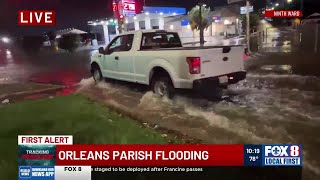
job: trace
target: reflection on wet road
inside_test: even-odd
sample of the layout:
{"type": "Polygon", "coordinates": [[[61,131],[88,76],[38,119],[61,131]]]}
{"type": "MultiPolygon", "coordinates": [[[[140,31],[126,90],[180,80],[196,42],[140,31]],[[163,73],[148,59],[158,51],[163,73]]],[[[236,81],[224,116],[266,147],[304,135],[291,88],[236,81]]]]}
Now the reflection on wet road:
{"type": "MultiPolygon", "coordinates": [[[[87,78],[90,76],[89,65],[89,61],[90,51],[83,51],[72,54],[66,53],[62,53],[48,52],[44,51],[39,54],[28,55],[14,48],[9,49],[1,49],[0,54],[0,85],[4,86],[7,84],[24,84],[37,83],[63,86],[63,88],[58,90],[45,92],[46,93],[37,93],[26,97],[14,96],[9,96],[12,102],[24,99],[27,100],[53,96],[58,95],[67,95],[77,91],[77,85],[83,78],[87,78]]],[[[13,92],[7,90],[3,95],[8,94],[12,94],[13,92]]],[[[12,89],[12,91],[16,91],[16,89],[12,89]]],[[[21,88],[17,88],[23,90],[21,88]]]]}
{"type": "Polygon", "coordinates": [[[30,81],[40,83],[55,84],[68,86],[76,84],[81,81],[80,80],[89,76],[89,52],[81,52],[73,54],[62,53],[58,54],[52,53],[46,53],[29,56],[17,50],[13,49],[8,49],[0,51],[0,83],[3,84],[18,83],[30,81]]]}
{"type": "Polygon", "coordinates": [[[27,64],[23,61],[16,57],[15,56],[11,49],[1,49],[0,52],[0,83],[2,84],[6,84],[16,82],[18,82],[22,80],[32,72],[32,67],[27,64]]]}

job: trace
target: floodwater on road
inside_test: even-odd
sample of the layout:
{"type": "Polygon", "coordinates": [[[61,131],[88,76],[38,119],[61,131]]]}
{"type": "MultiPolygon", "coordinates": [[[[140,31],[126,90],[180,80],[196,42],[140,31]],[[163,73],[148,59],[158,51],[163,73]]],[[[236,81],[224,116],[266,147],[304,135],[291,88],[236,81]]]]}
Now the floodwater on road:
{"type": "MultiPolygon", "coordinates": [[[[236,85],[231,86],[225,94],[224,100],[219,102],[210,102],[206,100],[200,100],[196,101],[192,98],[188,98],[179,96],[171,102],[171,106],[181,106],[188,115],[202,118],[207,120],[210,126],[215,126],[226,131],[226,136],[231,133],[239,137],[246,143],[256,143],[260,144],[271,143],[295,143],[303,145],[304,156],[304,166],[320,177],[320,157],[317,155],[320,149],[320,79],[316,77],[306,77],[295,75],[291,76],[285,75],[273,75],[265,76],[249,74],[247,79],[236,85]]],[[[240,143],[237,141],[233,141],[231,137],[227,142],[219,142],[222,143],[240,143]]],[[[144,103],[151,102],[150,99],[143,97],[144,103]]],[[[144,96],[150,96],[149,94],[144,96]]]]}
{"type": "Polygon", "coordinates": [[[2,49],[0,52],[0,84],[4,84],[21,83],[30,81],[38,83],[42,83],[59,85],[63,85],[67,86],[77,84],[82,79],[90,76],[89,63],[90,52],[83,51],[72,54],[68,53],[62,53],[41,51],[40,53],[36,54],[29,55],[21,51],[17,48],[11,48],[9,49],[2,49]]]}
{"type": "MultiPolygon", "coordinates": [[[[153,93],[135,86],[119,84],[110,82],[99,84],[98,87],[108,94],[111,98],[116,97],[116,101],[126,104],[129,108],[137,106],[137,109],[142,112],[155,112],[165,117],[162,120],[173,118],[179,118],[178,125],[182,127],[190,127],[191,130],[205,131],[209,131],[209,137],[205,142],[212,143],[253,143],[257,144],[276,143],[283,143],[302,144],[304,156],[303,162],[304,166],[304,176],[308,179],[320,178],[320,158],[318,155],[320,148],[320,78],[315,76],[303,76],[295,74],[276,73],[272,72],[268,74],[249,73],[247,79],[235,85],[230,86],[224,93],[223,101],[213,102],[204,99],[195,97],[191,94],[185,95],[179,94],[172,100],[158,98],[153,93]]],[[[81,83],[86,84],[88,80],[81,83]]]]}

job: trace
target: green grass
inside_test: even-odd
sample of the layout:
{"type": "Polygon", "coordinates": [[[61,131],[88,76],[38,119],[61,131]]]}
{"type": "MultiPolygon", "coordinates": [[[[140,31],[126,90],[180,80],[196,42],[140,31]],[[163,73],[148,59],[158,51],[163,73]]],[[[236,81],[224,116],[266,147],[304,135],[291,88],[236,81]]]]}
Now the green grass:
{"type": "Polygon", "coordinates": [[[0,107],[0,142],[1,146],[0,151],[0,179],[16,179],[17,161],[17,135],[73,135],[74,144],[136,144],[167,143],[166,139],[162,138],[160,133],[154,131],[143,127],[138,123],[133,120],[110,111],[108,108],[98,103],[92,102],[80,95],[71,95],[73,96],[58,97],[51,99],[46,99],[30,101],[0,107]]]}

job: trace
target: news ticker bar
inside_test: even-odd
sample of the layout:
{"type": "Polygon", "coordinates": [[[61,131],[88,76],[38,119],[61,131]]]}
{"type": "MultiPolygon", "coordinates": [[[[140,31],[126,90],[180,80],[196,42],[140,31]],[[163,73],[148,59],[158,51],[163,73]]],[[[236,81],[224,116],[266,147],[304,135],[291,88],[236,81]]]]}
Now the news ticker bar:
{"type": "Polygon", "coordinates": [[[19,145],[18,155],[18,161],[20,166],[44,165],[57,166],[64,166],[68,165],[73,166],[197,166],[201,167],[220,166],[302,166],[302,146],[298,144],[242,145],[195,145],[186,144],[182,145],[55,145],[27,145],[19,145]]]}
{"type": "Polygon", "coordinates": [[[167,177],[171,179],[174,178],[178,178],[197,179],[201,178],[202,180],[207,179],[244,179],[248,180],[255,179],[270,179],[274,180],[279,179],[302,180],[302,167],[284,167],[286,166],[278,167],[206,167],[155,167],[151,166],[145,167],[123,167],[115,166],[111,167],[103,166],[19,166],[19,180],[67,180],[84,180],[115,179],[135,179],[139,177],[139,179],[153,179],[159,177],[163,179],[167,177]]]}

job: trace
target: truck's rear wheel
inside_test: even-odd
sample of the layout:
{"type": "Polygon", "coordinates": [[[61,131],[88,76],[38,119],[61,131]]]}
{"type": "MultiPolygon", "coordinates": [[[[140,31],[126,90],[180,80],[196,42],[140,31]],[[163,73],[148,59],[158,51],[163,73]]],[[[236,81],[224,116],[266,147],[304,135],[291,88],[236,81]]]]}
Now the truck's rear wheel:
{"type": "Polygon", "coordinates": [[[96,83],[98,83],[102,81],[103,79],[103,77],[101,71],[99,67],[95,66],[94,68],[93,66],[93,72],[92,70],[93,74],[93,77],[96,83]]]}
{"type": "Polygon", "coordinates": [[[221,100],[221,99],[223,95],[223,88],[218,87],[210,89],[210,91],[208,91],[205,93],[204,94],[205,97],[209,100],[215,101],[220,100],[221,100]]]}
{"type": "Polygon", "coordinates": [[[151,87],[154,93],[162,97],[166,97],[170,99],[173,98],[174,94],[174,88],[171,80],[169,76],[167,75],[159,75],[153,79],[151,83],[151,87]]]}

